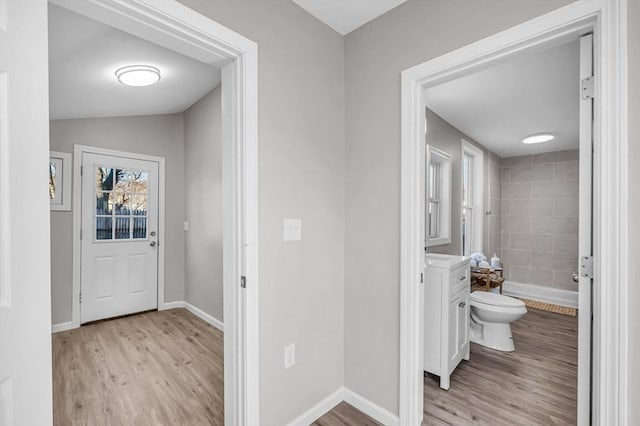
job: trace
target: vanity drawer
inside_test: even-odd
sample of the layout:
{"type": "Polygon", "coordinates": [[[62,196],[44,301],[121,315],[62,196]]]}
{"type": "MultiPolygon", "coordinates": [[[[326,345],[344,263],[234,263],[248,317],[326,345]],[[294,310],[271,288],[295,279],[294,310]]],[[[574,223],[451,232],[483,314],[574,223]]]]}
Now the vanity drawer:
{"type": "Polygon", "coordinates": [[[466,265],[455,269],[451,272],[450,280],[451,294],[455,294],[459,291],[470,285],[470,266],[466,265]]]}

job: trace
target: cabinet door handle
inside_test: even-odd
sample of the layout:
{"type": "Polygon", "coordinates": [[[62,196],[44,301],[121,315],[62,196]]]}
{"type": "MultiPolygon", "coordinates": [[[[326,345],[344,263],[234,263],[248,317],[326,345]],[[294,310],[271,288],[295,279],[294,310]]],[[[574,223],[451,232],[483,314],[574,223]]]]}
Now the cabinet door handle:
{"type": "Polygon", "coordinates": [[[459,305],[460,308],[464,308],[466,306],[466,302],[460,302],[459,305]]]}
{"type": "Polygon", "coordinates": [[[462,281],[466,279],[466,276],[463,276],[459,278],[459,281],[462,281]]]}

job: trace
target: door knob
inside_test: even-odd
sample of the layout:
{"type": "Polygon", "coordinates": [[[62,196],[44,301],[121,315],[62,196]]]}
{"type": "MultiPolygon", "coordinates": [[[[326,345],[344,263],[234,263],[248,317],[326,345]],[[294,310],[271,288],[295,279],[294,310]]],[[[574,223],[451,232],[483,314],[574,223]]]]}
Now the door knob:
{"type": "Polygon", "coordinates": [[[464,308],[466,306],[466,302],[460,302],[459,305],[460,308],[464,308]]]}
{"type": "Polygon", "coordinates": [[[152,241],[148,244],[152,247],[156,246],[156,242],[154,241],[152,241]]]}

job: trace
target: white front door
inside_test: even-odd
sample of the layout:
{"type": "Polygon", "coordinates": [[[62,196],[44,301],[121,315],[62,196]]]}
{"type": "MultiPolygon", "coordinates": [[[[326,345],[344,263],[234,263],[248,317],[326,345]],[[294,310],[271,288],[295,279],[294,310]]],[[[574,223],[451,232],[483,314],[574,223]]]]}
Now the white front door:
{"type": "Polygon", "coordinates": [[[81,323],[133,313],[157,308],[158,258],[158,162],[84,152],[82,157],[81,306],[81,323]]]}

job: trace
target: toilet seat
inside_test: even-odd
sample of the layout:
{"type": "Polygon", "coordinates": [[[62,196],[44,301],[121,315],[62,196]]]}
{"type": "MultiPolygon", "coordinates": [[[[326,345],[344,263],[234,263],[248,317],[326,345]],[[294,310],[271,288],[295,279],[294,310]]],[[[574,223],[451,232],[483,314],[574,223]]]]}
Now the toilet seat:
{"type": "Polygon", "coordinates": [[[515,298],[498,294],[498,293],[487,292],[481,291],[474,291],[470,296],[471,301],[476,303],[500,307],[511,308],[520,308],[526,306],[523,302],[515,298]]]}

